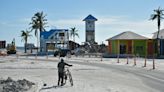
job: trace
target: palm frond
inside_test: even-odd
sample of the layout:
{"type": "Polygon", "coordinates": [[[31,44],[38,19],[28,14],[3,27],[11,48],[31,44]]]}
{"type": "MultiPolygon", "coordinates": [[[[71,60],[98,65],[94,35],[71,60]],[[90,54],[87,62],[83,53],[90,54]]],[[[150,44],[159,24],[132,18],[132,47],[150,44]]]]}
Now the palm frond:
{"type": "Polygon", "coordinates": [[[33,36],[29,33],[31,33],[31,31],[28,31],[27,28],[25,32],[25,30],[21,30],[21,34],[22,40],[20,41],[24,41],[27,42],[28,37],[33,36]]]}
{"type": "Polygon", "coordinates": [[[75,37],[76,35],[79,39],[79,36],[77,32],[79,31],[75,29],[77,28],[74,27],[72,28],[70,28],[70,34],[71,38],[75,39],[75,37]]]}
{"type": "Polygon", "coordinates": [[[32,26],[30,27],[31,31],[34,31],[34,33],[37,38],[37,47],[38,45],[38,40],[40,36],[38,34],[43,31],[46,31],[45,28],[48,23],[47,22],[46,16],[43,12],[43,11],[39,12],[36,12],[31,19],[31,23],[28,25],[32,26]]]}
{"type": "Polygon", "coordinates": [[[152,14],[150,20],[153,20],[157,18],[157,15],[156,14],[152,14]]]}
{"type": "Polygon", "coordinates": [[[48,20],[43,18],[43,21],[47,21],[48,20]]]}
{"type": "Polygon", "coordinates": [[[79,39],[79,37],[78,33],[75,33],[75,34],[79,39]]]}
{"type": "Polygon", "coordinates": [[[36,28],[35,31],[35,36],[37,36],[38,32],[36,28]]]}

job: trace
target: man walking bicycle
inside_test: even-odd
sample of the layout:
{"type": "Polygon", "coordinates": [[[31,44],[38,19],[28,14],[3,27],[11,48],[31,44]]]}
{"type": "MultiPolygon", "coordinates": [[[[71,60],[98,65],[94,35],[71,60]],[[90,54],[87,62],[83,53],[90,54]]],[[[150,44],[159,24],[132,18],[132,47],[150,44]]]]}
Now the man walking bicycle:
{"type": "Polygon", "coordinates": [[[61,86],[59,85],[63,86],[64,74],[64,70],[65,66],[72,66],[72,65],[65,63],[63,59],[61,59],[60,63],[59,61],[57,68],[58,66],[58,86],[61,86]]]}

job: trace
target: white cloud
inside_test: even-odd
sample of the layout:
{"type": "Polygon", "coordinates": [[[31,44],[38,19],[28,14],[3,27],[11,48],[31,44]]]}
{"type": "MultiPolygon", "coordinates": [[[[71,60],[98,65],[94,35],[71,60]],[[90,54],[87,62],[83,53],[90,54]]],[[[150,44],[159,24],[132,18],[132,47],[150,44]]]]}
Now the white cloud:
{"type": "MultiPolygon", "coordinates": [[[[132,31],[148,37],[152,37],[152,33],[156,31],[157,30],[157,26],[156,21],[151,21],[147,19],[143,20],[137,20],[137,22],[135,18],[135,20],[130,19],[127,17],[111,17],[113,16],[99,19],[101,21],[97,23],[97,29],[100,30],[108,31],[111,36],[112,33],[119,33],[125,31],[132,31]]],[[[164,28],[164,25],[161,25],[161,28],[164,28]]],[[[115,34],[113,34],[114,37],[115,34]]]]}
{"type": "Polygon", "coordinates": [[[50,26],[61,27],[65,27],[63,26],[68,27],[80,26],[84,24],[83,21],[82,21],[79,19],[64,19],[62,20],[52,21],[48,21],[48,22],[50,26]]]}
{"type": "Polygon", "coordinates": [[[6,22],[2,22],[1,20],[0,25],[7,25],[7,23],[6,22]]]}
{"type": "MultiPolygon", "coordinates": [[[[149,21],[148,19],[142,20],[136,20],[138,21],[127,18],[129,17],[123,16],[110,16],[108,17],[99,17],[98,21],[96,23],[96,28],[100,29],[98,30],[104,29],[102,30],[117,29],[119,32],[119,30],[130,31],[128,30],[135,31],[141,33],[150,33],[156,31],[156,21],[149,21]]],[[[62,27],[66,26],[64,27],[69,27],[80,26],[84,27],[85,25],[84,26],[84,21],[81,20],[83,19],[61,19],[63,20],[52,21],[48,21],[48,22],[50,26],[62,27]]],[[[161,26],[162,29],[164,26],[161,26]]]]}
{"type": "Polygon", "coordinates": [[[97,24],[99,27],[103,26],[104,27],[108,27],[109,26],[113,28],[113,27],[123,29],[121,28],[126,29],[132,30],[143,29],[141,30],[146,29],[152,29],[150,30],[154,29],[153,25],[156,25],[153,23],[156,23],[148,20],[141,20],[135,21],[137,20],[131,20],[125,17],[106,17],[108,18],[103,18],[99,19],[100,21],[99,23],[99,20],[97,24]]]}
{"type": "Polygon", "coordinates": [[[117,24],[121,21],[119,20],[122,20],[127,17],[123,16],[105,16],[107,17],[100,16],[97,22],[98,25],[109,25],[114,24],[112,25],[117,24]]]}
{"type": "Polygon", "coordinates": [[[31,21],[31,18],[22,18],[24,19],[20,19],[19,22],[24,23],[28,25],[31,21]]]}

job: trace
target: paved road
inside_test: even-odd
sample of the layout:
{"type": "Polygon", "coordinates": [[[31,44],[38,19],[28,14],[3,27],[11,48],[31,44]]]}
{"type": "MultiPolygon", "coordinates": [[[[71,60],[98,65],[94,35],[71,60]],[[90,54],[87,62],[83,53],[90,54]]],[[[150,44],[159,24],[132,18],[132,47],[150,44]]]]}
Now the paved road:
{"type": "Polygon", "coordinates": [[[145,84],[145,85],[149,86],[154,89],[161,91],[159,92],[164,92],[164,72],[160,71],[152,70],[148,70],[141,68],[137,68],[133,66],[129,66],[117,65],[107,64],[97,63],[93,63],[81,62],[71,61],[71,63],[79,64],[84,65],[94,66],[103,68],[113,70],[115,72],[121,73],[124,74],[128,73],[129,75],[129,73],[135,75],[140,78],[142,79],[142,80],[145,84]]]}

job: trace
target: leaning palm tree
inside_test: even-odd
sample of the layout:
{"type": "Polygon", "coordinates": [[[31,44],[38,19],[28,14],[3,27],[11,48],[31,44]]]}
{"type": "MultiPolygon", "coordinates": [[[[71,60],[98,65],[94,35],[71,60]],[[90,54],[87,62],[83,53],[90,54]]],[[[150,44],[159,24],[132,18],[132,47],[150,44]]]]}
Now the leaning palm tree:
{"type": "Polygon", "coordinates": [[[158,29],[156,40],[157,40],[157,55],[159,55],[160,51],[159,44],[160,46],[159,42],[160,40],[159,36],[161,23],[161,19],[164,19],[163,16],[164,16],[163,12],[164,10],[160,9],[160,7],[157,9],[153,11],[156,13],[152,14],[151,13],[151,18],[149,19],[153,20],[157,19],[157,23],[158,29]]]}
{"type": "MultiPolygon", "coordinates": [[[[73,37],[73,41],[75,42],[75,36],[79,37],[79,36],[77,32],[79,31],[75,29],[77,28],[74,27],[72,28],[71,28],[70,32],[70,36],[73,37]]],[[[75,46],[74,45],[74,47],[75,47],[75,46]]]]}
{"type": "MultiPolygon", "coordinates": [[[[34,15],[31,20],[32,22],[30,24],[31,25],[31,30],[34,30],[35,31],[35,35],[37,37],[37,48],[39,46],[39,40],[41,36],[41,32],[45,31],[45,28],[47,23],[47,19],[45,19],[46,15],[43,14],[43,12],[38,12],[34,14],[34,15]],[[40,34],[40,35],[39,34],[40,34]],[[38,37],[39,36],[39,37],[38,37]]],[[[42,47],[40,47],[40,51],[42,51],[42,47]]],[[[41,45],[40,45],[41,46],[41,45]]]]}
{"type": "Polygon", "coordinates": [[[31,35],[30,34],[31,31],[25,30],[27,31],[22,30],[21,33],[22,41],[26,42],[25,43],[24,45],[25,51],[26,54],[27,50],[27,45],[28,37],[33,36],[31,35]]]}

